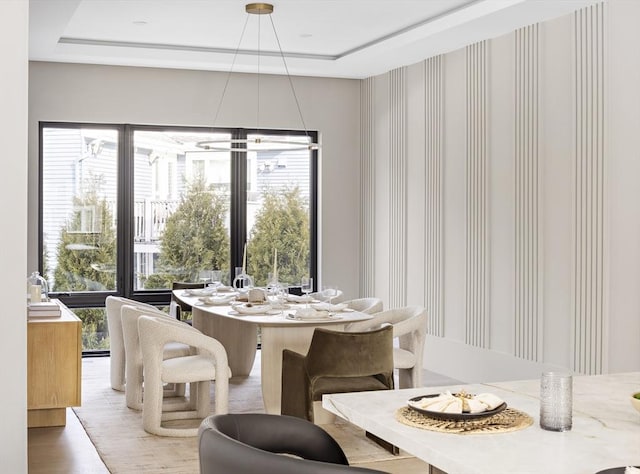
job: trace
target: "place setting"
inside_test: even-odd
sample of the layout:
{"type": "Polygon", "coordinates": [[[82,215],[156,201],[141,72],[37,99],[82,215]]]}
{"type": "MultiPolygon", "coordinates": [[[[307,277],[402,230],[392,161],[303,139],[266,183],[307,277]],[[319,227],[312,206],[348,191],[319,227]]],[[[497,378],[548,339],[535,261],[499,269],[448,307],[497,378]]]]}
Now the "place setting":
{"type": "Polygon", "coordinates": [[[527,413],[508,407],[506,402],[494,394],[490,393],[471,394],[461,390],[457,392],[448,391],[441,393],[427,394],[409,399],[405,405],[396,411],[396,419],[406,425],[422,429],[445,433],[472,434],[502,433],[523,429],[533,424],[533,420],[527,413]]]}

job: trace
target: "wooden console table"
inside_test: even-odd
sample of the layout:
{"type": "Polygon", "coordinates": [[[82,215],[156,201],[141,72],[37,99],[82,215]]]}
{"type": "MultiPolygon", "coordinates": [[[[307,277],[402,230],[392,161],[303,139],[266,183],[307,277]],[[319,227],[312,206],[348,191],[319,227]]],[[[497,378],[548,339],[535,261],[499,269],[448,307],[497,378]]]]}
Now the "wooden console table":
{"type": "Polygon", "coordinates": [[[81,328],[81,320],[61,302],[57,301],[61,308],[62,313],[60,317],[28,319],[27,326],[27,393],[28,427],[61,426],[66,425],[66,408],[81,405],[81,357],[82,351],[81,328]]]}

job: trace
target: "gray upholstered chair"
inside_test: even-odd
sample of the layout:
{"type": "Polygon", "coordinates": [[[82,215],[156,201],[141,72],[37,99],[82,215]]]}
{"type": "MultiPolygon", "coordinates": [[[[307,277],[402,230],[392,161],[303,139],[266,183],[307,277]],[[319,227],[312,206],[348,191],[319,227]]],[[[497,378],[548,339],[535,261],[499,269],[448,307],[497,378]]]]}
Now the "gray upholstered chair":
{"type": "Polygon", "coordinates": [[[398,347],[394,347],[394,368],[398,370],[399,388],[416,388],[422,386],[423,359],[424,347],[426,337],[427,315],[425,308],[418,306],[410,306],[380,312],[373,315],[373,319],[350,324],[346,327],[345,331],[364,331],[379,328],[383,325],[388,324],[393,326],[393,337],[398,340],[398,347]]]}
{"type": "Polygon", "coordinates": [[[344,473],[382,473],[379,471],[349,466],[346,456],[335,440],[321,428],[307,421],[294,417],[264,414],[227,414],[207,417],[201,424],[199,432],[199,446],[200,474],[295,474],[306,473],[321,474],[344,473]]]}
{"type": "Polygon", "coordinates": [[[365,332],[340,332],[319,328],[315,329],[308,352],[304,355],[285,349],[283,353],[281,413],[314,421],[314,402],[320,402],[323,394],[394,389],[393,372],[393,329],[390,325],[379,329],[365,332]]]}

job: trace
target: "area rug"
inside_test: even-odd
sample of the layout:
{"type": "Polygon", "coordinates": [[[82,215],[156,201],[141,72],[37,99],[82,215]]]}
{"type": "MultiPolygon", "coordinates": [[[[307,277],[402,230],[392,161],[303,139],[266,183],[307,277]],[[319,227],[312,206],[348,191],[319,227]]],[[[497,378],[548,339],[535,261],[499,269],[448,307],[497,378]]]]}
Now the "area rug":
{"type": "MultiPolygon", "coordinates": [[[[153,436],[143,431],[141,413],[127,408],[124,394],[111,389],[109,383],[109,358],[90,358],[83,360],[82,406],[73,409],[109,471],[114,474],[135,473],[195,473],[199,472],[197,445],[197,438],[173,438],[153,436]]],[[[360,465],[392,472],[407,472],[406,462],[414,459],[402,453],[398,456],[394,456],[367,438],[362,430],[346,422],[336,421],[336,423],[323,426],[340,444],[352,465],[360,465]]],[[[256,361],[254,372],[248,377],[231,379],[229,408],[232,413],[250,412],[255,413],[263,412],[260,384],[259,361],[256,361]]],[[[424,472],[419,460],[415,460],[419,470],[414,472],[424,472]]]]}

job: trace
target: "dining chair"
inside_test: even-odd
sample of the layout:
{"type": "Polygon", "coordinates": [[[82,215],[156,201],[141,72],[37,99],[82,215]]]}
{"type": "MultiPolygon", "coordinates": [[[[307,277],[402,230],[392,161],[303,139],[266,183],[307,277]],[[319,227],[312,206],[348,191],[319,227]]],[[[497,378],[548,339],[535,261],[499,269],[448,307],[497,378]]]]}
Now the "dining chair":
{"type": "Polygon", "coordinates": [[[200,467],[200,474],[227,474],[231,473],[254,474],[290,474],[309,473],[320,474],[343,473],[382,473],[379,471],[365,468],[351,467],[341,447],[326,431],[310,422],[295,417],[256,413],[243,413],[208,416],[202,423],[199,430],[199,443],[198,448],[200,467]]]}
{"type": "Polygon", "coordinates": [[[133,305],[153,311],[157,311],[157,307],[126,298],[111,295],[106,297],[105,304],[109,337],[110,351],[110,381],[112,389],[119,391],[125,391],[125,385],[126,381],[125,370],[126,361],[121,316],[121,307],[124,305],[133,305]]]}
{"type": "Polygon", "coordinates": [[[138,327],[144,367],[143,430],[155,435],[180,437],[197,436],[198,428],[183,428],[162,426],[162,421],[204,418],[210,414],[210,382],[215,380],[215,414],[228,413],[229,385],[230,372],[226,351],[220,342],[183,323],[164,317],[141,315],[138,320],[138,327]],[[179,384],[189,384],[188,405],[186,410],[163,412],[163,386],[168,383],[179,384]],[[170,342],[178,342],[192,347],[195,352],[191,355],[164,359],[164,346],[170,342]]]}
{"type": "Polygon", "coordinates": [[[374,314],[379,312],[383,310],[383,302],[380,298],[372,297],[364,297],[343,302],[348,305],[348,307],[356,311],[368,314],[374,314]]]}
{"type": "MultiPolygon", "coordinates": [[[[183,313],[190,313],[192,310],[192,306],[180,300],[172,293],[171,297],[171,301],[177,303],[171,307],[172,313],[175,309],[175,315],[176,319],[180,320],[184,320],[183,313]]],[[[189,282],[178,282],[174,281],[172,284],[172,290],[185,289],[198,289],[205,288],[206,284],[205,283],[189,282]]]]}
{"type": "Polygon", "coordinates": [[[376,313],[371,320],[352,323],[345,328],[346,331],[364,331],[377,329],[385,325],[391,325],[393,329],[393,336],[398,342],[397,347],[393,348],[394,368],[398,370],[398,381],[399,388],[422,387],[423,360],[424,346],[426,337],[427,317],[426,308],[418,306],[408,306],[402,308],[392,309],[376,313]]]}
{"type": "Polygon", "coordinates": [[[393,370],[393,329],[390,325],[379,329],[362,332],[348,332],[334,331],[322,328],[315,328],[307,354],[303,355],[288,349],[283,350],[281,414],[307,419],[315,422],[314,403],[318,406],[323,394],[394,389],[393,370]]]}
{"type": "MultiPolygon", "coordinates": [[[[142,410],[143,406],[143,379],[144,375],[142,353],[139,336],[138,321],[142,315],[149,315],[170,319],[173,323],[173,318],[160,310],[153,311],[140,306],[124,305],[121,309],[121,316],[126,359],[125,370],[126,377],[125,392],[126,406],[131,409],[142,410]]],[[[190,346],[177,342],[168,342],[163,349],[163,360],[191,355],[195,352],[190,346]]],[[[185,393],[185,383],[169,384],[164,386],[164,397],[183,397],[185,393]]],[[[183,409],[183,405],[172,403],[170,407],[166,407],[166,411],[183,409]]],[[[188,324],[181,323],[184,327],[192,329],[188,324]]]]}

